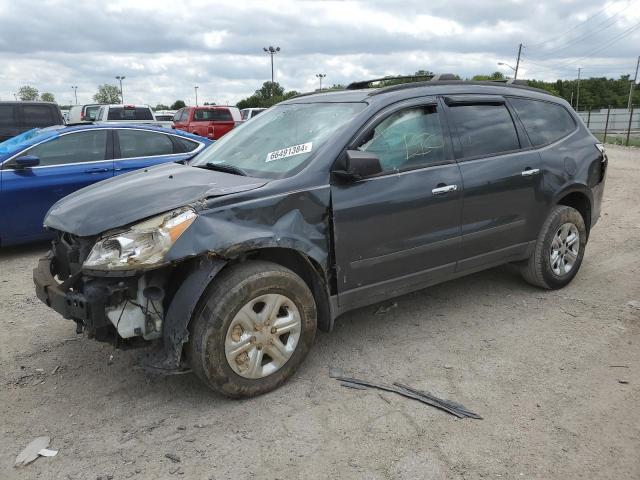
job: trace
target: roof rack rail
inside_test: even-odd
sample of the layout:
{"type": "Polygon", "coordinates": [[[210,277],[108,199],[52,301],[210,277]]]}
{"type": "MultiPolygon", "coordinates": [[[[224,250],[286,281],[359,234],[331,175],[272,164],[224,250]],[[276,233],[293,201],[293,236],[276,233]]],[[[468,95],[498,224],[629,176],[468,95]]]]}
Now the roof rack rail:
{"type": "Polygon", "coordinates": [[[496,79],[492,80],[489,80],[492,82],[503,83],[507,84],[520,85],[528,86],[528,82],[527,80],[519,79],[496,79]]]}

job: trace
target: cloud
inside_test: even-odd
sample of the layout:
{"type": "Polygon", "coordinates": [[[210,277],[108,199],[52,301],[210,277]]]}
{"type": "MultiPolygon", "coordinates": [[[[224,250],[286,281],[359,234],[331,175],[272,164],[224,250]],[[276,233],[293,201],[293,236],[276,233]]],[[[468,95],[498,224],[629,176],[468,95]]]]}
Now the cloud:
{"type": "Polygon", "coordinates": [[[457,73],[464,77],[509,68],[496,66],[498,61],[514,64],[518,43],[525,43],[520,76],[542,79],[574,77],[580,65],[586,76],[632,74],[640,35],[640,10],[634,1],[559,0],[554,2],[433,0],[316,2],[304,1],[185,1],[115,0],[110,2],[46,0],[42,1],[0,0],[0,50],[5,66],[0,72],[0,99],[9,99],[20,85],[30,84],[42,91],[51,91],[61,103],[72,100],[71,85],[78,85],[79,102],[89,102],[100,83],[116,83],[114,75],[124,75],[125,101],[145,103],[169,103],[179,98],[193,103],[193,86],[198,84],[200,100],[234,104],[270,79],[270,60],[261,47],[271,45],[282,47],[275,59],[275,77],[285,88],[306,91],[316,88],[316,72],[327,73],[324,84],[344,83],[363,78],[394,74],[409,74],[419,69],[457,73]],[[608,45],[619,36],[621,41],[608,45]]]}

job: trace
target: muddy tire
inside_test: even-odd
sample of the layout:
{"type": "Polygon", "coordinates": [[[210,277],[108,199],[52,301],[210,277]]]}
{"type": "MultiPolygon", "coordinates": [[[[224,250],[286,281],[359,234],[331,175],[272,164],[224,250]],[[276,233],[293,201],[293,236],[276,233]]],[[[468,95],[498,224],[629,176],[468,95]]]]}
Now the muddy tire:
{"type": "Polygon", "coordinates": [[[548,289],[559,289],[570,283],[577,273],[583,260],[587,239],[587,233],[584,220],[579,212],[571,207],[558,205],[553,208],[542,227],[532,256],[519,267],[524,279],[532,285],[548,289]]]}
{"type": "Polygon", "coordinates": [[[191,321],[189,341],[185,347],[188,362],[195,373],[204,383],[214,390],[232,398],[249,397],[266,393],[280,386],[293,374],[309,352],[314,340],[317,324],[316,305],[312,294],[305,282],[291,270],[274,263],[262,261],[246,261],[223,271],[206,290],[191,321]]]}

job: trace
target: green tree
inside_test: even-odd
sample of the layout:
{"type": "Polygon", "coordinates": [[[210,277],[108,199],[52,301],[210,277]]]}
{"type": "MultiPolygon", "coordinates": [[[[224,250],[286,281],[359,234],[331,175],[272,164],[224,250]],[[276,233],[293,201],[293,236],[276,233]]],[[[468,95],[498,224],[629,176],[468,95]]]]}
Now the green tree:
{"type": "Polygon", "coordinates": [[[55,102],[55,98],[53,94],[49,92],[44,92],[40,95],[40,99],[43,101],[48,102],[55,102]]]}
{"type": "Polygon", "coordinates": [[[39,96],[39,92],[36,88],[26,85],[19,88],[17,93],[20,100],[25,101],[33,101],[38,100],[39,96]]]}
{"type": "Polygon", "coordinates": [[[238,102],[237,107],[241,109],[246,108],[267,108],[280,102],[299,94],[297,91],[293,91],[285,92],[284,88],[279,83],[267,81],[249,97],[238,102]]]}
{"type": "Polygon", "coordinates": [[[107,84],[102,84],[104,85],[99,85],[97,93],[93,96],[93,100],[97,103],[104,104],[115,104],[120,103],[121,99],[120,89],[116,86],[107,84]]]}
{"type": "Polygon", "coordinates": [[[505,78],[504,74],[502,72],[496,71],[489,75],[476,75],[472,77],[472,80],[477,81],[483,81],[500,80],[504,80],[505,78]]]}
{"type": "Polygon", "coordinates": [[[154,111],[161,110],[170,110],[170,107],[166,105],[162,104],[158,104],[154,107],[154,111]]]}
{"type": "Polygon", "coordinates": [[[178,110],[185,107],[186,105],[184,101],[180,100],[176,100],[171,106],[170,110],[178,110]]]}

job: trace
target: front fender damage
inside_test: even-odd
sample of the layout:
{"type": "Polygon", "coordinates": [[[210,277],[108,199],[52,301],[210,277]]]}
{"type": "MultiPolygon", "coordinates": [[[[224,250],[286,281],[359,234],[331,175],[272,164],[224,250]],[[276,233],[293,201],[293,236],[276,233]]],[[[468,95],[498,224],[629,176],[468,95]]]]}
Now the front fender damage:
{"type": "Polygon", "coordinates": [[[189,339],[188,325],[200,298],[209,284],[226,263],[224,259],[208,256],[204,256],[193,260],[188,272],[175,293],[164,319],[162,344],[162,348],[151,352],[142,363],[144,367],[163,373],[180,372],[180,368],[183,346],[189,339]]]}

